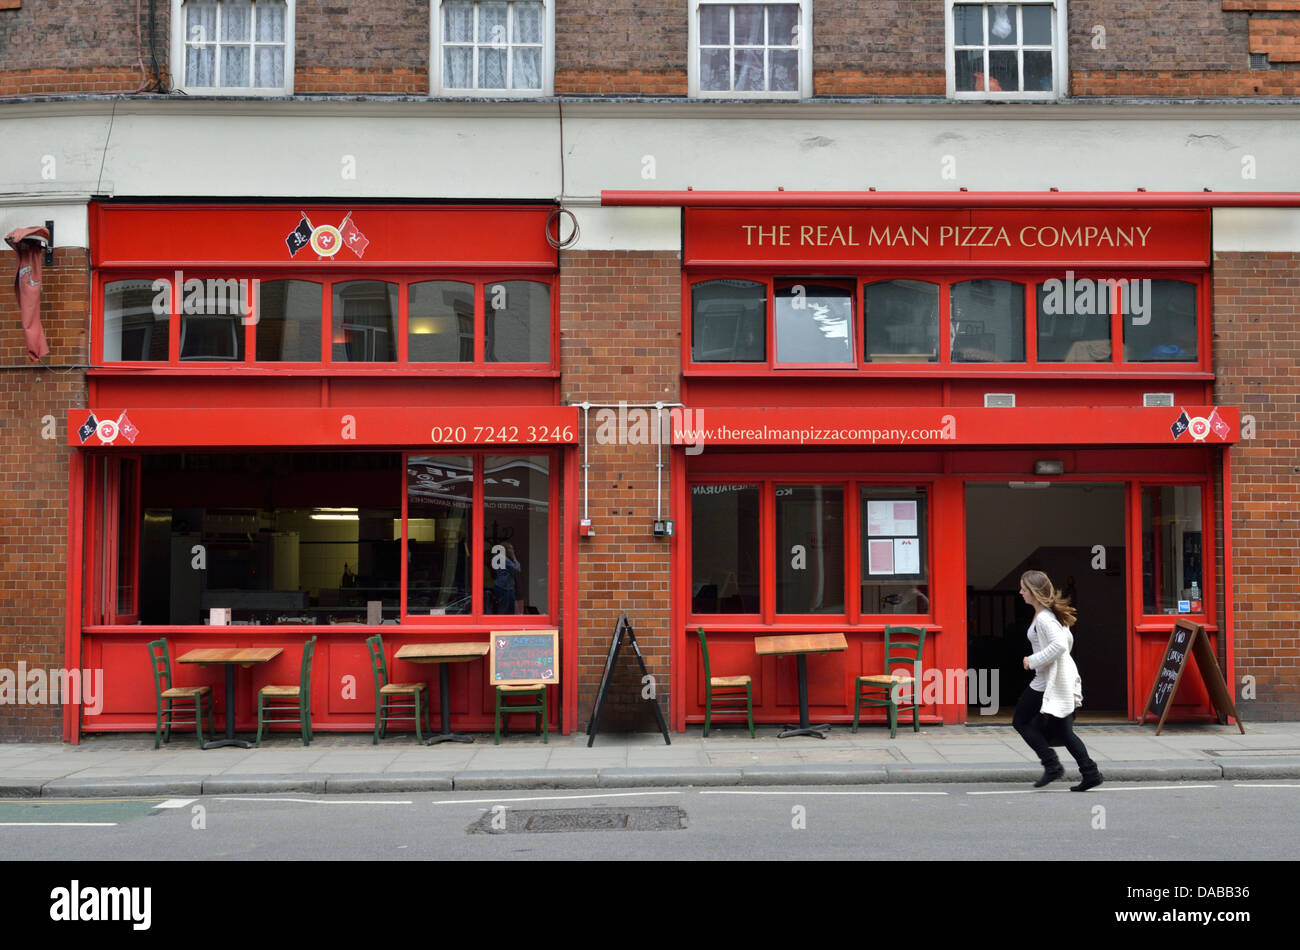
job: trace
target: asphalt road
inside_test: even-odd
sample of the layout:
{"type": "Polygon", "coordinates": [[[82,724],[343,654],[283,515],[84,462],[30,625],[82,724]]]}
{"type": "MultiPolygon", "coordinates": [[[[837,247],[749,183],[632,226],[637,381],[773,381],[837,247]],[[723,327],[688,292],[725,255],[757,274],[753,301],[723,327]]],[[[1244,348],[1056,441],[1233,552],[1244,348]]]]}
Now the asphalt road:
{"type": "Polygon", "coordinates": [[[307,795],[204,797],[196,799],[0,800],[0,855],[5,860],[413,860],[709,860],[741,857],[751,860],[868,860],[887,854],[915,860],[1276,860],[1300,855],[1300,782],[1222,782],[1199,784],[1115,783],[1087,793],[1070,793],[1064,784],[1036,792],[999,785],[924,785],[903,789],[836,787],[505,792],[316,797],[307,795]]]}

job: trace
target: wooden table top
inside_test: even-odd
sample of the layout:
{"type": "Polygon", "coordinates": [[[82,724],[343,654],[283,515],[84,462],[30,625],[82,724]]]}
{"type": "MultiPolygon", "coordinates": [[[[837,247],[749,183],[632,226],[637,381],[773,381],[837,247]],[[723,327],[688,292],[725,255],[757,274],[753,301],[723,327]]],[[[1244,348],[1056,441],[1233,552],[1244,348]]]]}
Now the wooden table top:
{"type": "Polygon", "coordinates": [[[760,656],[847,651],[847,641],[842,633],[823,634],[790,635],[759,637],[754,638],[755,653],[760,656]]]}
{"type": "Polygon", "coordinates": [[[487,655],[490,649],[490,642],[444,642],[438,643],[405,644],[396,651],[395,658],[416,662],[467,662],[487,655]]]}
{"type": "Polygon", "coordinates": [[[235,663],[246,665],[268,662],[281,654],[284,649],[277,647],[265,647],[263,648],[205,648],[192,650],[178,658],[177,662],[187,664],[226,664],[235,663]]]}

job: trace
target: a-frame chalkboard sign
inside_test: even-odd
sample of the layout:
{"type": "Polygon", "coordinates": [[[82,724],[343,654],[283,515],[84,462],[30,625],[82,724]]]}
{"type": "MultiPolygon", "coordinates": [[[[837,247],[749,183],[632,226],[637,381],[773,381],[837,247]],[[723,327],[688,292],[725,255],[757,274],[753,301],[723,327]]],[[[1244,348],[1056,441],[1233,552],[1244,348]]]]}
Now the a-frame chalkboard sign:
{"type": "MultiPolygon", "coordinates": [[[[624,612],[616,625],[594,706],[587,729],[588,739],[587,746],[592,747],[597,733],[604,702],[624,639],[628,640],[635,653],[644,681],[649,676],[632,627],[624,612]]],[[[645,699],[651,706],[666,744],[671,744],[666,723],[657,700],[653,693],[645,699]]]]}
{"type": "Polygon", "coordinates": [[[1218,665],[1204,627],[1181,618],[1176,622],[1139,723],[1144,723],[1148,714],[1158,717],[1156,735],[1160,734],[1190,656],[1195,655],[1196,663],[1214,706],[1224,721],[1230,716],[1236,720],[1241,733],[1245,731],[1218,665]]]}

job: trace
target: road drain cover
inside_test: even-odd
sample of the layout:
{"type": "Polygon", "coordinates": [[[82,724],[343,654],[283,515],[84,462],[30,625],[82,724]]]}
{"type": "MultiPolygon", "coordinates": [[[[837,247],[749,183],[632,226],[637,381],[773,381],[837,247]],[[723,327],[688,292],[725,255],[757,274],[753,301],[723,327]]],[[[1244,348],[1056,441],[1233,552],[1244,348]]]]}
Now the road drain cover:
{"type": "Polygon", "coordinates": [[[686,812],[675,806],[657,806],[622,808],[594,808],[527,810],[497,806],[487,812],[467,829],[469,834],[548,833],[591,831],[655,831],[678,830],[686,828],[686,812]]]}

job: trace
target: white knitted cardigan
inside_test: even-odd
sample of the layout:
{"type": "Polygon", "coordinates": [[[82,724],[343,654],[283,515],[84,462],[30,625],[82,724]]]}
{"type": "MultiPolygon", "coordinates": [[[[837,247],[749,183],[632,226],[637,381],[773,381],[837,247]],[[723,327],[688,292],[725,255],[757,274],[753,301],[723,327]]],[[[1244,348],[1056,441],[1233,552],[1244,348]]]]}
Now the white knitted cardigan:
{"type": "Polygon", "coordinates": [[[1029,666],[1044,677],[1045,683],[1041,712],[1061,718],[1068,716],[1083,703],[1080,674],[1070,654],[1073,642],[1072,632],[1062,625],[1051,610],[1044,608],[1035,617],[1028,631],[1028,637],[1034,652],[1028,658],[1029,666]]]}

